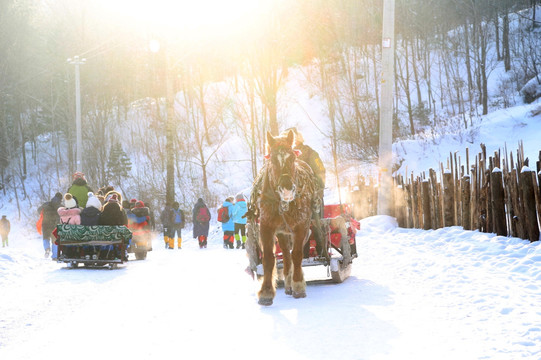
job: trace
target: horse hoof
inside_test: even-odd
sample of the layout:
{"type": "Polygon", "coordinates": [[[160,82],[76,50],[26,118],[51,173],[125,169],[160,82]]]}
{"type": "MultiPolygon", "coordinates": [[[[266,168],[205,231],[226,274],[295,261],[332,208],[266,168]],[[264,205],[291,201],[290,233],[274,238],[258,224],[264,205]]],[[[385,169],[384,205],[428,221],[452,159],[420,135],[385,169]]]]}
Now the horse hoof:
{"type": "Polygon", "coordinates": [[[292,293],[292,288],[290,287],[286,287],[285,290],[285,294],[288,295],[292,295],[293,291],[292,293]]]}
{"type": "Polygon", "coordinates": [[[302,291],[304,292],[294,292],[292,293],[293,297],[297,299],[300,298],[305,298],[306,296],[306,292],[302,291]]]}
{"type": "Polygon", "coordinates": [[[260,298],[258,302],[259,305],[268,306],[269,306],[273,304],[273,299],[271,298],[260,298]]]}

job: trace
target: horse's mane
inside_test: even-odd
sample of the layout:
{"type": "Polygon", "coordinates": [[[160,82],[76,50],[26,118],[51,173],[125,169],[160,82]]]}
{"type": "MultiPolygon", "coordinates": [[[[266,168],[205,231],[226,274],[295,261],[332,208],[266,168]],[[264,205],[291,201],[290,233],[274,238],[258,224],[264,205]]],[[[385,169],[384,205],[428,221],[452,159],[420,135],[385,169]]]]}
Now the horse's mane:
{"type": "MultiPolygon", "coordinates": [[[[274,193],[267,193],[263,195],[265,181],[268,179],[271,165],[270,160],[266,160],[259,172],[253,183],[248,204],[249,211],[248,215],[257,218],[258,212],[260,205],[260,201],[264,198],[269,201],[273,199],[277,202],[279,201],[274,193]]],[[[304,161],[297,159],[295,160],[297,168],[296,179],[297,191],[300,196],[308,196],[313,199],[318,191],[318,187],[315,175],[309,165],[304,161]]],[[[270,188],[265,191],[269,192],[270,188]]]]}

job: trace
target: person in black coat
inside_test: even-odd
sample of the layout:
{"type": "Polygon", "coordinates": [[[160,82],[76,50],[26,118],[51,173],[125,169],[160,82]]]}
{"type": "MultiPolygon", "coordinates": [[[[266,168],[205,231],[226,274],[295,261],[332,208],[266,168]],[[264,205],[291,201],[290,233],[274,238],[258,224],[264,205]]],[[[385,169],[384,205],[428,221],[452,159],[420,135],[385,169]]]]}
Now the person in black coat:
{"type": "Polygon", "coordinates": [[[104,206],[98,222],[99,225],[127,225],[127,217],[125,213],[120,205],[119,199],[117,194],[112,194],[104,206]]]}
{"type": "Polygon", "coordinates": [[[194,207],[192,215],[193,217],[193,238],[198,238],[200,248],[207,248],[207,241],[209,230],[209,224],[211,217],[210,212],[208,208],[205,204],[202,198],[199,198],[194,207]]]}
{"type": "Polygon", "coordinates": [[[88,194],[88,200],[85,209],[83,209],[80,215],[81,219],[81,225],[92,226],[99,225],[99,217],[100,219],[102,205],[98,198],[90,191],[88,194]]]}

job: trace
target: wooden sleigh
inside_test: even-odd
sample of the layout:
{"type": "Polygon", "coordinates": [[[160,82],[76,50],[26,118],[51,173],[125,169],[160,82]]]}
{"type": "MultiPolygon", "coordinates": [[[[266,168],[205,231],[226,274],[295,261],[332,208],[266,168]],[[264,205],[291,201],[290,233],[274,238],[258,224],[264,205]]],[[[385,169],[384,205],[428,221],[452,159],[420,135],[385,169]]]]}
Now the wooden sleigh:
{"type": "MultiPolygon", "coordinates": [[[[352,262],[357,256],[356,240],[355,239],[356,233],[360,228],[360,223],[352,217],[349,206],[345,204],[324,205],[324,216],[321,220],[322,232],[326,243],[321,245],[321,249],[325,249],[319,255],[316,250],[318,247],[312,231],[305,248],[308,247],[302,262],[302,267],[319,266],[328,266],[328,272],[333,281],[337,283],[341,283],[350,276],[352,262]]],[[[258,224],[250,223],[247,226],[248,237],[247,246],[247,251],[250,263],[250,268],[259,276],[263,275],[263,268],[257,242],[258,224]]],[[[279,270],[283,268],[282,260],[283,256],[278,242],[276,242],[275,254],[276,258],[276,266],[279,270]]]]}
{"type": "Polygon", "coordinates": [[[109,270],[116,268],[118,264],[122,264],[128,260],[126,251],[132,238],[132,232],[125,226],[110,226],[106,225],[92,226],[61,224],[56,227],[54,234],[57,240],[58,250],[57,262],[67,263],[69,267],[76,268],[80,263],[87,267],[103,267],[108,266],[109,270]]]}

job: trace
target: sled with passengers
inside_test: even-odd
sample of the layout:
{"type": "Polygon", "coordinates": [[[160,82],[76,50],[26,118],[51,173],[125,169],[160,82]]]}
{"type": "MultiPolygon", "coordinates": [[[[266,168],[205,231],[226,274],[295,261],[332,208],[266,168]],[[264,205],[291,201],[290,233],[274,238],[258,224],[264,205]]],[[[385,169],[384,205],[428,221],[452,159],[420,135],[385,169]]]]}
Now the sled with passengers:
{"type": "Polygon", "coordinates": [[[82,225],[60,224],[56,228],[54,233],[58,247],[58,253],[57,262],[62,263],[67,263],[70,268],[77,268],[81,263],[86,267],[107,267],[111,269],[117,268],[118,265],[128,261],[127,248],[129,247],[132,237],[132,232],[125,226],[112,226],[106,225],[88,226],[82,225]]]}
{"type": "Polygon", "coordinates": [[[258,296],[258,303],[265,306],[272,305],[276,292],[274,277],[275,268],[282,268],[285,293],[296,298],[306,297],[306,284],[302,270],[302,266],[325,265],[330,266],[330,273],[335,281],[340,282],[349,276],[351,263],[356,254],[355,233],[358,226],[351,217],[346,219],[346,207],[329,205],[322,210],[323,191],[309,165],[305,162],[298,159],[299,151],[294,148],[295,133],[290,132],[276,137],[267,132],[267,151],[266,160],[254,182],[250,196],[247,215],[247,251],[249,255],[251,271],[262,275],[263,279],[258,296]],[[312,250],[311,234],[318,234],[314,238],[315,243],[312,250]],[[348,226],[352,232],[348,236],[348,226]],[[325,214],[322,220],[321,211],[325,214]]]}

